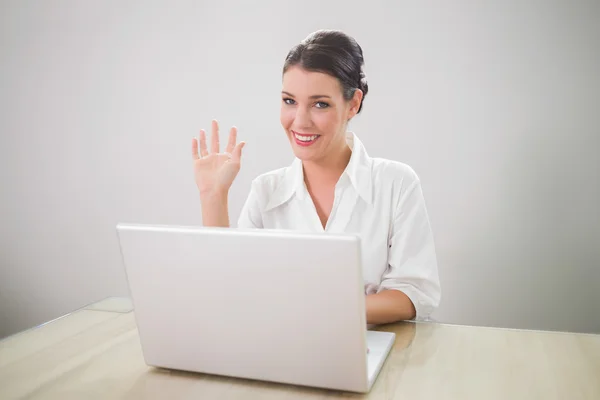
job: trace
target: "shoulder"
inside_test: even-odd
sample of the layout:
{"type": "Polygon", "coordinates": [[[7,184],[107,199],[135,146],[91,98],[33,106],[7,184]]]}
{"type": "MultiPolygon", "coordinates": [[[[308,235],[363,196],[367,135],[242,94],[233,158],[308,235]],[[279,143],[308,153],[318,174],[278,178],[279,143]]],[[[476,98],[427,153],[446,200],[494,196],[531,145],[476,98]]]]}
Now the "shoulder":
{"type": "Polygon", "coordinates": [[[391,185],[397,190],[404,191],[419,184],[420,180],[415,170],[410,165],[397,161],[381,158],[372,158],[372,174],[375,186],[383,186],[391,185]]]}
{"type": "Polygon", "coordinates": [[[262,194],[267,194],[276,192],[277,190],[281,190],[288,183],[289,177],[291,173],[291,165],[286,167],[280,168],[263,173],[254,178],[252,182],[252,189],[262,194]]]}
{"type": "Polygon", "coordinates": [[[293,163],[292,165],[263,173],[254,178],[252,182],[252,190],[257,196],[265,201],[277,193],[281,193],[289,191],[293,174],[293,163]]]}
{"type": "Polygon", "coordinates": [[[409,210],[415,210],[420,209],[425,205],[419,176],[412,167],[407,164],[401,162],[384,159],[374,159],[372,168],[373,184],[376,194],[386,206],[390,206],[394,210],[393,215],[394,221],[409,210]]]}

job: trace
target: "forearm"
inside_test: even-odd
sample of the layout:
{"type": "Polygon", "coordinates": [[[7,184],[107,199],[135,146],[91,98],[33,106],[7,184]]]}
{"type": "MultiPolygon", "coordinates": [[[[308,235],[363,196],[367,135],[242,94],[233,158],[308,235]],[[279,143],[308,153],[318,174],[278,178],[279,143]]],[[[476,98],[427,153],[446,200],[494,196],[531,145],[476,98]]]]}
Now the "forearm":
{"type": "Polygon", "coordinates": [[[217,195],[201,196],[201,202],[203,226],[210,227],[230,227],[228,211],[228,196],[226,193],[217,195]]]}
{"type": "Polygon", "coordinates": [[[416,318],[416,311],[412,302],[408,296],[399,290],[384,290],[378,293],[366,296],[366,315],[368,324],[382,324],[391,323],[404,320],[410,320],[416,318]]]}

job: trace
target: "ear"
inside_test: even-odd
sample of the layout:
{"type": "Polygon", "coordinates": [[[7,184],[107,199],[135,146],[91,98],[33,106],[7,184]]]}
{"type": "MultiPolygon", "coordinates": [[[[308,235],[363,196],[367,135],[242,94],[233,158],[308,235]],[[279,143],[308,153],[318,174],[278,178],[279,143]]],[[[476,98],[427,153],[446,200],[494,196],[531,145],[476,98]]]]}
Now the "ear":
{"type": "Polygon", "coordinates": [[[363,98],[363,94],[362,90],[358,89],[356,89],[352,98],[349,103],[350,105],[348,117],[348,120],[352,119],[358,112],[359,109],[363,98]]]}

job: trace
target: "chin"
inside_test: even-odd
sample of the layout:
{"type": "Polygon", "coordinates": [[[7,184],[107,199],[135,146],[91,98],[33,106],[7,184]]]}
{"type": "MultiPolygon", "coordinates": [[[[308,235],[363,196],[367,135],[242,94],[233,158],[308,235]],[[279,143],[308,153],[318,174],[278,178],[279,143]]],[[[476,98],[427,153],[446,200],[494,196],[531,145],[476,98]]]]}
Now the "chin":
{"type": "Polygon", "coordinates": [[[302,148],[298,146],[294,143],[293,142],[291,143],[293,154],[294,152],[295,157],[303,161],[311,161],[317,158],[316,155],[317,155],[315,151],[311,149],[302,148]]]}
{"type": "Polygon", "coordinates": [[[319,157],[313,152],[300,151],[294,150],[294,153],[295,157],[302,161],[315,161],[319,159],[319,157]]]}

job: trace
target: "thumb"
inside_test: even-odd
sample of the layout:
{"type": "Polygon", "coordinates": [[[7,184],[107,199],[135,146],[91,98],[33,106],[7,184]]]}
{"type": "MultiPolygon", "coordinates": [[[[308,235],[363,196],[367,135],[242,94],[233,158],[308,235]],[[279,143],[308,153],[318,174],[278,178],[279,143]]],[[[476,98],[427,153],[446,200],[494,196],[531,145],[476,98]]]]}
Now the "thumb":
{"type": "Polygon", "coordinates": [[[235,147],[232,154],[233,161],[238,162],[240,162],[242,154],[242,150],[245,145],[245,142],[239,142],[235,147]]]}

